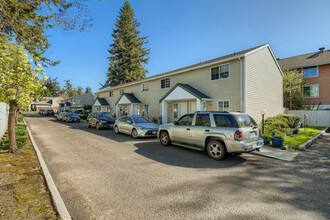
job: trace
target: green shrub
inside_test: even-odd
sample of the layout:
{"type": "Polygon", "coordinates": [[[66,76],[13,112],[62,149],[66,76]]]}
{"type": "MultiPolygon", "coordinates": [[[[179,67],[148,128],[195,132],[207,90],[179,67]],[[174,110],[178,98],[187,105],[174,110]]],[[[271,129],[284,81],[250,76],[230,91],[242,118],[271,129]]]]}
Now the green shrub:
{"type": "Polygon", "coordinates": [[[18,122],[21,122],[19,123],[23,122],[24,116],[20,114],[18,116],[18,122]]]}
{"type": "Polygon", "coordinates": [[[15,129],[18,129],[23,128],[21,129],[26,129],[27,125],[23,124],[16,124],[15,127],[15,129]]]}
{"type": "Polygon", "coordinates": [[[26,132],[27,133],[25,129],[15,129],[15,136],[26,136],[26,132]]]}
{"type": "MultiPolygon", "coordinates": [[[[16,136],[16,143],[18,148],[21,148],[25,146],[27,142],[27,137],[25,136],[16,136]]],[[[9,149],[9,142],[8,137],[7,137],[2,140],[4,141],[1,141],[0,145],[0,149],[9,149]]]]}
{"type": "Polygon", "coordinates": [[[287,120],[287,123],[290,128],[294,129],[298,129],[300,124],[301,118],[300,116],[291,114],[282,114],[278,115],[278,116],[287,120]]]}

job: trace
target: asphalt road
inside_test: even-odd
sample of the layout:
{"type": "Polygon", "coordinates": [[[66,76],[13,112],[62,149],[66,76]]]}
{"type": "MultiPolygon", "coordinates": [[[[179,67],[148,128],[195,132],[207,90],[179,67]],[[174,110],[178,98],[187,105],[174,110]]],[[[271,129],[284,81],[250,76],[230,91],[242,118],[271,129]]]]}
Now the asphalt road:
{"type": "Polygon", "coordinates": [[[67,123],[57,122],[55,118],[38,116],[34,114],[28,113],[25,118],[39,147],[57,187],[73,219],[300,219],[330,219],[330,135],[326,136],[310,149],[302,153],[291,163],[249,154],[235,157],[230,155],[223,161],[214,161],[205,153],[175,146],[165,147],[159,144],[158,140],[151,138],[135,139],[123,134],[117,135],[111,130],[97,130],[93,128],[87,128],[84,123],[67,123]]]}

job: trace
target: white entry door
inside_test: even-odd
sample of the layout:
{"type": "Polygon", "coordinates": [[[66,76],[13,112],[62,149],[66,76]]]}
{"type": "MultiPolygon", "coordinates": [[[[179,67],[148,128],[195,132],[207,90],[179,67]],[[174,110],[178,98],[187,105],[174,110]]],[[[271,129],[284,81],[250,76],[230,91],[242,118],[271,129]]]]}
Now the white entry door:
{"type": "Polygon", "coordinates": [[[195,102],[190,102],[189,105],[189,113],[191,113],[197,111],[197,103],[195,102]]]}
{"type": "Polygon", "coordinates": [[[183,115],[187,113],[187,103],[179,103],[178,106],[179,112],[178,110],[179,114],[179,118],[183,115]]]}

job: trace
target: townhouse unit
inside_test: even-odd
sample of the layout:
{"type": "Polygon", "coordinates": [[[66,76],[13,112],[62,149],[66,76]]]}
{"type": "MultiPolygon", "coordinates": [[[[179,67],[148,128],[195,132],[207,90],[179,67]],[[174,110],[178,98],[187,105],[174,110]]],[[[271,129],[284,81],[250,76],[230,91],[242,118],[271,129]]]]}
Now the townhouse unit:
{"type": "Polygon", "coordinates": [[[247,113],[253,117],[256,121],[260,122],[261,118],[260,110],[266,110],[268,117],[276,115],[283,112],[282,83],[283,75],[269,44],[263,45],[227,55],[164,73],[151,76],[144,79],[104,89],[95,93],[96,98],[93,107],[93,111],[106,111],[115,113],[117,117],[124,114],[138,115],[142,115],[151,119],[161,117],[163,123],[173,122],[186,113],[198,111],[223,111],[242,112],[247,113]]]}
{"type": "Polygon", "coordinates": [[[87,105],[88,105],[92,106],[94,102],[94,95],[91,93],[86,93],[76,96],[67,98],[62,100],[62,101],[59,105],[59,111],[67,111],[74,112],[78,110],[84,110],[84,106],[87,105]]]}
{"type": "Polygon", "coordinates": [[[322,109],[330,109],[330,50],[327,50],[323,47],[318,49],[320,51],[310,53],[287,58],[283,59],[278,59],[278,62],[281,67],[282,71],[290,70],[295,69],[303,73],[303,76],[307,84],[307,85],[303,87],[303,92],[306,98],[307,105],[317,105],[321,104],[320,107],[322,109]]]}
{"type": "Polygon", "coordinates": [[[63,97],[44,97],[39,100],[34,101],[30,106],[30,109],[33,110],[39,111],[41,109],[46,109],[44,110],[51,109],[58,110],[58,106],[61,101],[62,101],[63,97]]]}

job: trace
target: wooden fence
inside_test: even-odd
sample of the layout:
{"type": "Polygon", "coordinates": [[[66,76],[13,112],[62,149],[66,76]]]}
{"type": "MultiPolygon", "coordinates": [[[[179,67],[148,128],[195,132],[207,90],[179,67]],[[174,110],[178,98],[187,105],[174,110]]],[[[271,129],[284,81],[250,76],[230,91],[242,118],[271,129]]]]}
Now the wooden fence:
{"type": "Polygon", "coordinates": [[[330,110],[310,110],[312,111],[304,110],[290,110],[289,109],[288,114],[293,114],[298,115],[302,117],[302,123],[304,123],[304,117],[307,113],[309,119],[305,120],[305,124],[311,126],[319,126],[330,127],[330,110]]]}

